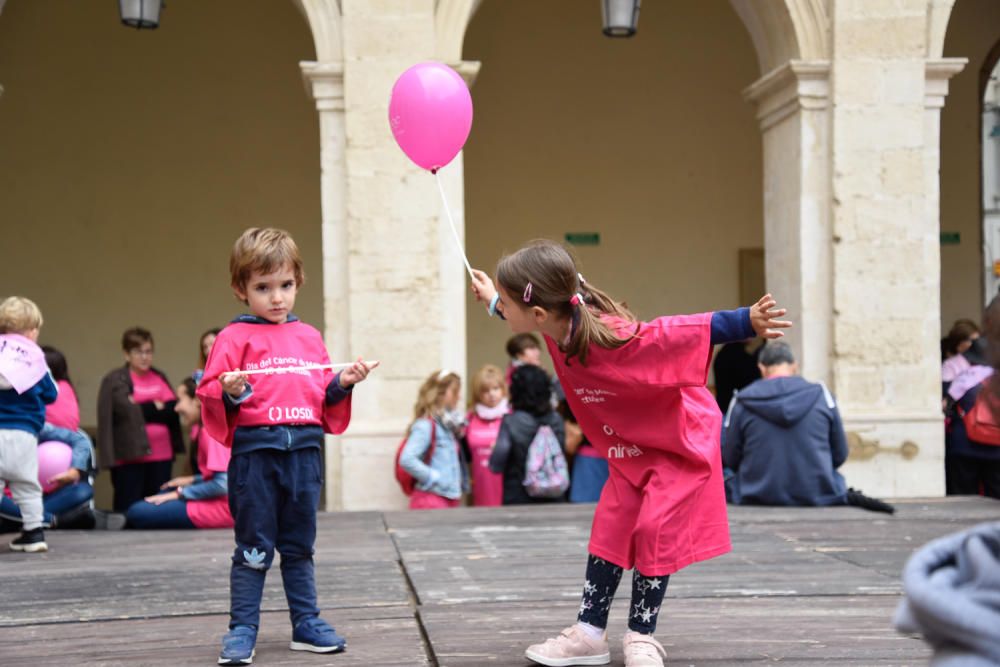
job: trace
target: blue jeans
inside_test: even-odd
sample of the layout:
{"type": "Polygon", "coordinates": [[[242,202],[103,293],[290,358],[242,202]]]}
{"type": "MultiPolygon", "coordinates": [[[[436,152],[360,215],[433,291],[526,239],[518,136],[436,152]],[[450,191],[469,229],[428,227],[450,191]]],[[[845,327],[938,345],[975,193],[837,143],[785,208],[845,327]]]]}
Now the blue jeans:
{"type": "Polygon", "coordinates": [[[173,500],[157,505],[142,499],[130,506],[126,514],[128,528],[138,529],[192,529],[196,527],[188,516],[186,509],[186,500],[173,500]]]}
{"type": "MultiPolygon", "coordinates": [[[[51,525],[55,517],[89,503],[93,496],[93,489],[89,483],[81,481],[75,484],[65,486],[43,496],[44,522],[51,525]]],[[[5,518],[19,522],[21,518],[21,511],[11,498],[4,495],[0,497],[0,514],[5,518]]]]}
{"type": "Polygon", "coordinates": [[[231,570],[231,626],[244,625],[259,627],[261,602],[266,573],[273,561],[276,550],[281,553],[281,573],[293,627],[305,619],[319,615],[314,573],[313,552],[316,535],[316,517],[323,477],[321,450],[317,446],[290,451],[263,449],[233,456],[228,467],[229,489],[228,501],[235,523],[234,530],[236,543],[231,570]]]}
{"type": "Polygon", "coordinates": [[[574,458],[571,476],[571,485],[569,495],[570,502],[576,503],[595,502],[599,500],[601,493],[609,475],[608,463],[606,459],[579,455],[574,458]]]}

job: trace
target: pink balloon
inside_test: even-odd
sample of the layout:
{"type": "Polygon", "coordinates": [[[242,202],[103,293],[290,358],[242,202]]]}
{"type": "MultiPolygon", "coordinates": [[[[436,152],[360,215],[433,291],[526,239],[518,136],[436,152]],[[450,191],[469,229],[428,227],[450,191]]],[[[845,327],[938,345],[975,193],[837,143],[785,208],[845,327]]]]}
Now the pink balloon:
{"type": "Polygon", "coordinates": [[[38,444],[38,477],[44,493],[51,493],[57,486],[49,483],[49,479],[68,470],[71,463],[72,451],[69,445],[58,441],[48,441],[38,444]]]}
{"type": "Polygon", "coordinates": [[[417,165],[433,172],[449,163],[462,149],[470,132],[473,113],[471,95],[462,77],[450,67],[436,62],[425,62],[412,66],[400,75],[393,87],[389,105],[389,118],[392,134],[403,152],[417,165]]]}

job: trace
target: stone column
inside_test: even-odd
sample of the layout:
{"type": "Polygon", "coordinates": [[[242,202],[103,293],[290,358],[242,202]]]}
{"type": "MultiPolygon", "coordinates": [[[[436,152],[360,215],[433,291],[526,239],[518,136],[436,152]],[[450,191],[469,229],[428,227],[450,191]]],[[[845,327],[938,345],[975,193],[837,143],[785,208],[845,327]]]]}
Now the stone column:
{"type": "MultiPolygon", "coordinates": [[[[465,292],[468,280],[448,229],[434,176],[414,166],[395,145],[388,127],[387,108],[393,82],[409,65],[433,58],[436,52],[435,0],[419,0],[387,6],[365,0],[341,0],[344,105],[341,185],[324,182],[324,224],[331,203],[331,234],[323,236],[328,270],[343,258],[346,271],[329,277],[326,324],[332,345],[346,339],[345,354],[381,359],[382,365],[354,395],[352,423],[328,466],[328,507],[346,509],[389,509],[405,506],[393,476],[393,457],[410,421],[418,387],[431,372],[445,367],[465,376],[465,292]]],[[[460,230],[462,226],[462,164],[460,158],[440,172],[460,230]]]]}
{"type": "MultiPolygon", "coordinates": [[[[302,62],[300,65],[308,93],[315,101],[320,121],[320,150],[323,263],[324,323],[325,341],[331,358],[335,363],[352,359],[350,306],[349,257],[349,239],[346,200],[346,174],[345,151],[346,143],[343,63],[302,62]]],[[[347,436],[328,436],[325,449],[326,476],[325,505],[326,510],[342,509],[344,505],[342,495],[342,452],[347,436]]]]}
{"type": "Polygon", "coordinates": [[[766,287],[787,309],[796,326],[788,333],[787,339],[794,349],[804,375],[814,381],[830,382],[831,314],[831,238],[829,214],[828,92],[829,86],[829,63],[824,61],[791,61],[761,78],[745,91],[744,96],[756,105],[763,138],[766,287]]]}
{"type": "Polygon", "coordinates": [[[833,385],[852,444],[852,457],[842,470],[850,484],[876,496],[938,496],[944,492],[943,425],[940,402],[939,301],[940,278],[938,192],[938,140],[936,111],[929,110],[929,97],[942,100],[939,70],[926,64],[926,1],[908,0],[897,3],[832,3],[832,118],[833,322],[833,385]],[[928,72],[936,73],[929,84],[928,72]]]}

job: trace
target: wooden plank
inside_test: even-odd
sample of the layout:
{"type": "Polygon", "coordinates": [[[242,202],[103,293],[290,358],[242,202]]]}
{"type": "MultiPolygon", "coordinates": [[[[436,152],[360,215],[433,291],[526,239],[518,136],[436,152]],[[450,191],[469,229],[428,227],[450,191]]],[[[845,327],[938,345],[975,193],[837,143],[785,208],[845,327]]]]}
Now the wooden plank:
{"type": "MultiPolygon", "coordinates": [[[[898,598],[883,596],[832,597],[828,598],[666,599],[656,634],[668,652],[668,664],[693,665],[771,664],[796,665],[925,665],[930,652],[922,643],[897,634],[888,622],[898,598]]],[[[503,603],[495,604],[422,607],[419,611],[441,667],[524,666],[523,650],[528,646],[555,634],[575,621],[575,605],[542,605],[531,603],[503,603]]],[[[613,665],[623,665],[620,639],[626,627],[626,601],[618,600],[611,614],[609,633],[613,665]]]]}
{"type": "MultiPolygon", "coordinates": [[[[134,667],[138,665],[209,665],[215,663],[229,618],[220,614],[89,623],[27,625],[0,628],[0,661],[5,667],[50,664],[83,664],[97,666],[134,667]]],[[[368,667],[372,665],[429,665],[418,626],[411,609],[406,606],[351,609],[323,614],[348,639],[348,649],[340,654],[322,655],[289,651],[288,644],[291,634],[287,614],[274,612],[263,614],[255,664],[301,666],[368,667]]]]}

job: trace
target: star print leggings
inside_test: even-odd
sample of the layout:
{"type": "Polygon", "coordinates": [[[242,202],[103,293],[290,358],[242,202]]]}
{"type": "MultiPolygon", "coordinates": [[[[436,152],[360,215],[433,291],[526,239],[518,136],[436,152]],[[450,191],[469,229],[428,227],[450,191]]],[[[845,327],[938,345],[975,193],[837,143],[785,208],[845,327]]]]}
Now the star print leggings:
{"type": "MultiPolygon", "coordinates": [[[[589,554],[586,572],[586,579],[578,621],[606,629],[611,605],[623,573],[622,568],[595,556],[589,554]]],[[[632,597],[628,620],[628,629],[644,634],[651,635],[655,631],[657,619],[670,576],[646,577],[636,569],[633,574],[632,597]]]]}

